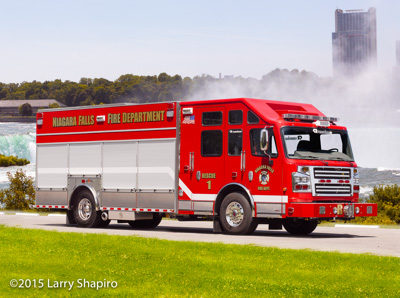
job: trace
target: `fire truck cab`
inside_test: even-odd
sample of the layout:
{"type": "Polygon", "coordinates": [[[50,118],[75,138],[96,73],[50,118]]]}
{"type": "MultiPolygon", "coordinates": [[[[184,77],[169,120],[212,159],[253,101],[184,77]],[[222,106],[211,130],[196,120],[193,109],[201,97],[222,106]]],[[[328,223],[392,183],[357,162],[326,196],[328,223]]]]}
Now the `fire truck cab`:
{"type": "Polygon", "coordinates": [[[292,234],[309,234],[315,229],[319,221],[335,219],[349,220],[359,216],[377,216],[377,205],[359,203],[359,176],[346,128],[337,125],[338,119],[326,116],[310,104],[244,98],[147,104],[130,104],[42,110],[37,117],[37,185],[36,208],[66,209],[69,222],[85,227],[107,226],[111,220],[128,223],[135,228],[155,228],[164,216],[182,220],[213,220],[214,231],[235,234],[248,234],[253,232],[259,224],[268,224],[270,229],[285,229],[292,234]]]}

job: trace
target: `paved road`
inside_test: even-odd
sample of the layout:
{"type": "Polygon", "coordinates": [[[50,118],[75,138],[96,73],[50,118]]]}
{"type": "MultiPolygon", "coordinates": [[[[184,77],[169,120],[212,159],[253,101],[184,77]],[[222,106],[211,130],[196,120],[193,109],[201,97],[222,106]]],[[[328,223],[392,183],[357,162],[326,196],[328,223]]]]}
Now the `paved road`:
{"type": "Polygon", "coordinates": [[[297,249],[308,249],[322,251],[334,251],[352,253],[368,253],[379,255],[400,257],[400,229],[375,229],[359,227],[334,227],[319,227],[311,234],[307,236],[293,236],[284,231],[269,231],[267,225],[260,225],[253,235],[237,236],[212,233],[212,222],[181,222],[170,220],[163,220],[159,226],[152,230],[134,230],[127,224],[118,224],[113,220],[107,229],[87,229],[65,224],[65,216],[37,216],[25,214],[11,215],[0,213],[0,224],[29,228],[49,230],[54,230],[62,232],[99,233],[103,233],[115,235],[153,237],[161,239],[184,241],[219,242],[233,244],[253,244],[262,246],[297,249]]]}

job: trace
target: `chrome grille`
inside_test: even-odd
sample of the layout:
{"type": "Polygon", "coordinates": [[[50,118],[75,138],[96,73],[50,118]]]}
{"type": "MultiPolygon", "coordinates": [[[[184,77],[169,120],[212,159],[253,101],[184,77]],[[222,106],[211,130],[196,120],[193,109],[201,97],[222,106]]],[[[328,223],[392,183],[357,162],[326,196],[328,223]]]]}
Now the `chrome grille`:
{"type": "Polygon", "coordinates": [[[328,183],[330,184],[320,183],[316,183],[315,186],[315,193],[318,195],[351,195],[351,184],[336,184],[328,183]]]}
{"type": "Polygon", "coordinates": [[[351,179],[351,169],[347,168],[324,167],[323,167],[318,167],[314,168],[314,178],[317,179],[344,179],[348,180],[351,179]]]}

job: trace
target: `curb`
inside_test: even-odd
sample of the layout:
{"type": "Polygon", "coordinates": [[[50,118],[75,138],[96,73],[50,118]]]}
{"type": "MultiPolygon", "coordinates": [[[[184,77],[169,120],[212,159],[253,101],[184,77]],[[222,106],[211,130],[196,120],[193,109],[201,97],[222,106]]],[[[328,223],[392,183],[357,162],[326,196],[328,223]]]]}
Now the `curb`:
{"type": "Polygon", "coordinates": [[[37,213],[32,213],[14,212],[0,212],[0,215],[11,215],[28,216],[43,216],[60,217],[64,217],[67,215],[63,214],[55,214],[37,213]]]}
{"type": "Polygon", "coordinates": [[[356,225],[340,224],[335,224],[334,228],[354,228],[371,229],[380,229],[380,226],[372,225],[356,225]]]}

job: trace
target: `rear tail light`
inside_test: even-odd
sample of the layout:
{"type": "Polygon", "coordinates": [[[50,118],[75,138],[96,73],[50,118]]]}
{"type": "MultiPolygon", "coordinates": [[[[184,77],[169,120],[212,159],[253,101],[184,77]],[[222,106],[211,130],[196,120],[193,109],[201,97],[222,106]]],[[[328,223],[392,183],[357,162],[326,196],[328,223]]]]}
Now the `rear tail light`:
{"type": "Polygon", "coordinates": [[[174,111],[175,103],[168,103],[167,111],[166,116],[167,114],[167,118],[171,118],[174,117],[174,111]]]}
{"type": "Polygon", "coordinates": [[[37,113],[37,126],[40,127],[43,125],[43,113],[37,113]]]}

